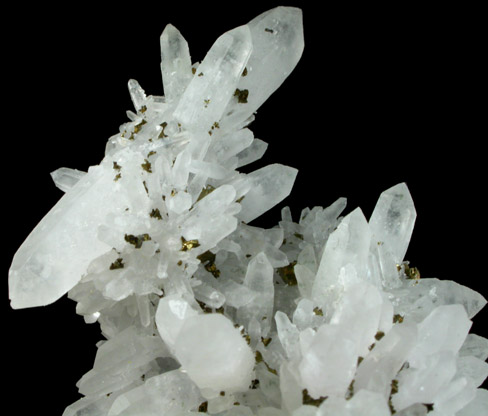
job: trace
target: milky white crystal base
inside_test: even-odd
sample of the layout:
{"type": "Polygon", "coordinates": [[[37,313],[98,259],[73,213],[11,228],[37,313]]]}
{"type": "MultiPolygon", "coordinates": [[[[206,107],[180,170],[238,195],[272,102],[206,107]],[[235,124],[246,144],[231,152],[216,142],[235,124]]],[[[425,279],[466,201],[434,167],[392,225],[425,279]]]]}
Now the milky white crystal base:
{"type": "Polygon", "coordinates": [[[347,203],[343,197],[327,208],[304,209],[296,223],[287,207],[282,209],[282,219],[275,228],[261,229],[248,224],[288,196],[298,172],[293,168],[274,163],[244,175],[238,169],[261,158],[268,146],[247,128],[261,104],[278,88],[299,61],[304,46],[301,10],[279,6],[220,36],[201,63],[192,63],[187,42],[176,28],[168,24],[161,37],[161,67],[165,97],[147,96],[136,80],[129,80],[129,90],[136,112],[127,112],[130,120],[107,142],[105,159],[86,173],[64,167],[52,173],[53,181],[65,194],[32,232],[15,255],[8,277],[12,308],[24,308],[50,304],[65,294],[77,302],[76,311],[89,323],[99,322],[105,340],[99,343],[94,367],[76,384],[84,397],[66,408],[63,416],[142,416],[199,414],[263,416],[293,415],[374,416],[391,415],[466,416],[488,414],[488,391],[479,388],[488,374],[488,340],[469,332],[473,318],[487,302],[479,293],[452,281],[418,277],[404,259],[417,215],[407,185],[401,182],[382,193],[370,219],[358,208],[341,217],[347,203]]]}

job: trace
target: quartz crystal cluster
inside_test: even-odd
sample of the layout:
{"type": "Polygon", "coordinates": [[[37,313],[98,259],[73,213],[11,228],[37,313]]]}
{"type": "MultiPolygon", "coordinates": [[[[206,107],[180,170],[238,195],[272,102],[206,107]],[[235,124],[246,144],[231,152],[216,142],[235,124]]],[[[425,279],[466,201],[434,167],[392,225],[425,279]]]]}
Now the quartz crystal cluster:
{"type": "Polygon", "coordinates": [[[50,304],[67,293],[87,323],[99,322],[104,340],[99,342],[93,369],[83,376],[77,385],[83,397],[66,408],[63,416],[173,416],[206,414],[236,416],[346,416],[422,416],[466,416],[488,414],[488,391],[479,388],[488,374],[488,340],[469,332],[473,318],[486,302],[482,295],[453,281],[422,277],[404,258],[417,215],[406,184],[400,183],[382,193],[369,220],[359,208],[342,216],[347,201],[342,197],[328,207],[305,208],[295,223],[288,207],[282,208],[282,219],[276,227],[264,230],[248,224],[289,195],[297,170],[275,163],[245,175],[238,168],[260,159],[268,146],[247,128],[259,106],[278,88],[299,61],[304,46],[301,10],[280,6],[220,36],[200,63],[191,63],[187,42],[176,28],[168,24],[161,35],[161,66],[165,97],[147,95],[134,79],[128,83],[135,110],[108,143],[103,161],[86,172],[64,168],[51,173],[56,185],[66,193],[31,233],[15,255],[8,278],[12,308],[24,308],[50,304]]]}

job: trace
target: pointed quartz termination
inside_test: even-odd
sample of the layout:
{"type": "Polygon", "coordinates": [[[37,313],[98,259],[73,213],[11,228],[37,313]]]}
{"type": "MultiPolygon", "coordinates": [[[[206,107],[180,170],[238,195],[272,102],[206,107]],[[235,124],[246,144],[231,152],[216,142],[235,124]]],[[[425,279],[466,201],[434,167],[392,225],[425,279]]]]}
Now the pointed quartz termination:
{"type": "Polygon", "coordinates": [[[257,321],[261,327],[262,335],[265,337],[270,328],[273,316],[274,297],[275,293],[273,281],[273,268],[264,252],[260,252],[250,261],[246,273],[243,283],[254,295],[252,301],[238,309],[237,314],[240,322],[244,322],[248,327],[253,320],[257,321]]]}
{"type": "Polygon", "coordinates": [[[280,202],[290,194],[294,181],[299,170],[279,164],[272,164],[257,170],[247,175],[247,179],[251,181],[251,189],[245,196],[241,203],[242,209],[238,216],[238,218],[247,223],[258,217],[280,202]]]}
{"type": "Polygon", "coordinates": [[[160,38],[161,50],[161,68],[165,97],[167,102],[170,103],[178,100],[192,79],[191,61],[188,44],[179,31],[173,25],[169,24],[165,28],[160,38]]]}
{"type": "Polygon", "coordinates": [[[291,323],[288,317],[285,313],[281,311],[277,311],[275,315],[275,320],[277,328],[278,337],[288,357],[291,358],[299,357],[300,353],[300,349],[299,338],[300,334],[295,324],[291,323]]]}
{"type": "Polygon", "coordinates": [[[228,103],[234,94],[239,80],[252,51],[252,41],[248,26],[240,26],[220,36],[211,48],[198,68],[195,75],[183,94],[174,112],[174,117],[181,123],[184,128],[193,132],[208,132],[213,124],[220,120],[228,103]]]}
{"type": "Polygon", "coordinates": [[[64,192],[66,192],[74,186],[82,177],[86,175],[86,172],[80,171],[76,169],[66,168],[60,168],[50,173],[55,184],[58,188],[64,192]]]}
{"type": "Polygon", "coordinates": [[[360,208],[357,208],[343,219],[336,230],[331,234],[326,244],[313,286],[312,293],[315,301],[322,305],[326,299],[332,305],[342,293],[345,287],[361,280],[366,276],[366,267],[371,238],[371,233],[366,219],[360,208]]]}
{"type": "Polygon", "coordinates": [[[268,145],[267,143],[259,139],[255,138],[252,144],[246,149],[237,154],[237,168],[247,165],[259,159],[263,156],[267,149],[268,145]]]}
{"type": "Polygon", "coordinates": [[[131,79],[128,83],[128,87],[132,102],[133,102],[134,107],[136,110],[140,110],[144,105],[146,101],[146,95],[144,91],[138,82],[137,80],[131,79]]]}
{"type": "Polygon", "coordinates": [[[442,305],[432,311],[418,326],[419,336],[417,345],[411,353],[409,359],[410,365],[415,368],[421,368],[424,364],[426,357],[444,351],[448,351],[456,355],[461,348],[470,330],[472,323],[462,305],[455,304],[453,305],[442,305]]]}
{"type": "MultiPolygon", "coordinates": [[[[467,287],[450,280],[441,280],[434,278],[424,278],[417,282],[413,281],[409,288],[408,294],[398,297],[396,304],[396,311],[402,315],[408,315],[410,319],[420,323],[436,306],[458,304],[463,305],[468,315],[471,320],[487,303],[486,299],[479,293],[467,287]]],[[[391,293],[395,295],[404,291],[401,287],[398,292],[392,289],[391,293]]]]}
{"type": "Polygon", "coordinates": [[[191,307],[191,305],[178,295],[170,295],[161,299],[158,305],[158,308],[155,317],[156,324],[161,337],[169,348],[173,349],[177,338],[186,320],[194,316],[198,315],[198,312],[191,307]]]}
{"type": "Polygon", "coordinates": [[[266,12],[251,20],[248,24],[251,33],[253,45],[253,51],[236,89],[248,92],[245,102],[235,99],[231,101],[226,109],[226,114],[221,124],[223,127],[235,125],[249,118],[287,78],[296,66],[303,52],[304,44],[302,13],[301,9],[290,7],[277,7],[266,12]]]}
{"type": "Polygon", "coordinates": [[[30,234],[16,253],[9,272],[9,293],[12,309],[47,305],[55,301],[74,286],[80,279],[90,261],[101,253],[108,251],[110,247],[96,238],[97,227],[100,219],[99,210],[96,204],[84,208],[83,200],[98,199],[99,195],[104,194],[107,185],[101,168],[97,168],[85,175],[70,192],[66,193],[30,234]],[[78,231],[68,233],[63,230],[76,230],[78,231]],[[85,244],[87,239],[91,240],[89,244],[85,244]]]}
{"type": "Polygon", "coordinates": [[[166,347],[158,337],[145,334],[134,326],[130,326],[111,338],[101,345],[97,352],[93,368],[78,381],[77,386],[80,393],[86,396],[99,396],[108,394],[112,392],[127,388],[139,379],[141,374],[158,358],[168,357],[170,355],[166,347]]]}
{"type": "Polygon", "coordinates": [[[254,359],[250,348],[229,319],[219,314],[199,314],[191,305],[178,295],[169,295],[160,301],[156,314],[156,324],[160,335],[182,365],[185,371],[200,388],[214,388],[218,391],[244,390],[250,383],[254,359]],[[229,369],[224,373],[218,371],[219,367],[229,369]],[[199,344],[199,349],[195,349],[195,344],[199,344]]]}
{"type": "MultiPolygon", "coordinates": [[[[133,182],[129,185],[130,193],[114,186],[112,163],[108,160],[89,170],[58,202],[46,215],[29,235],[14,256],[9,273],[9,295],[13,309],[48,305],[57,300],[76,285],[85,273],[92,260],[110,251],[113,248],[98,238],[98,227],[105,222],[107,214],[121,212],[125,207],[132,206],[131,198],[145,194],[142,184],[133,182]]],[[[125,157],[137,160],[137,156],[128,150],[125,157]]],[[[148,210],[143,201],[140,208],[143,212],[148,210]]]]}
{"type": "Polygon", "coordinates": [[[230,319],[220,314],[202,314],[187,318],[177,336],[174,348],[176,357],[181,364],[183,369],[203,392],[207,389],[216,392],[225,391],[230,392],[245,391],[251,383],[253,368],[256,363],[251,349],[230,319]]]}
{"type": "Polygon", "coordinates": [[[372,251],[377,253],[378,260],[384,286],[390,288],[399,286],[400,282],[397,270],[397,266],[402,263],[408,247],[413,230],[416,217],[416,212],[411,195],[405,183],[401,183],[385,191],[381,194],[369,221],[370,228],[373,234],[372,241],[372,251]]]}

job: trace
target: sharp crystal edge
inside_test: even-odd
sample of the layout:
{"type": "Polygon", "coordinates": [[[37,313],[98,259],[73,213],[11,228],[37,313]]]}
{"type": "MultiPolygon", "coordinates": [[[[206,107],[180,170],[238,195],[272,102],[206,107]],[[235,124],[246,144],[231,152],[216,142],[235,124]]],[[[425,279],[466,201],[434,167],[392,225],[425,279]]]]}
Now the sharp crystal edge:
{"type": "Polygon", "coordinates": [[[404,259],[417,215],[407,184],[401,182],[382,193],[369,220],[358,207],[345,216],[346,199],[341,197],[329,207],[306,208],[295,223],[287,206],[277,227],[264,229],[248,224],[289,195],[298,170],[275,163],[244,174],[237,169],[261,158],[268,146],[248,129],[257,110],[298,64],[304,46],[301,10],[279,6],[220,36],[200,63],[191,61],[189,45],[175,26],[167,25],[160,38],[164,97],[148,95],[135,79],[127,83],[135,112],[128,112],[129,119],[107,143],[105,158],[86,172],[62,167],[51,174],[56,186],[66,193],[25,240],[15,255],[9,273],[9,293],[13,309],[48,305],[67,293],[87,323],[99,323],[105,341],[99,343],[94,366],[77,384],[81,398],[66,408],[63,416],[131,416],[212,414],[233,416],[388,415],[470,416],[488,413],[488,391],[479,388],[488,375],[488,340],[470,332],[473,317],[487,304],[484,296],[453,281],[422,277],[417,269],[404,259]]]}

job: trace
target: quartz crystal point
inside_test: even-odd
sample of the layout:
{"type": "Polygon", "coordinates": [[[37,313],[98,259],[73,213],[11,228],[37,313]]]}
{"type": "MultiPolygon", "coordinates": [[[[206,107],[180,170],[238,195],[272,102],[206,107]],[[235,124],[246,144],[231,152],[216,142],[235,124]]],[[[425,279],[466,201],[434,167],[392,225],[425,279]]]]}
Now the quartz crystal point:
{"type": "Polygon", "coordinates": [[[75,169],[64,168],[60,168],[55,171],[51,172],[51,176],[55,184],[58,188],[64,192],[66,192],[74,186],[86,173],[75,169]]]}
{"type": "Polygon", "coordinates": [[[168,24],[160,37],[164,97],[148,96],[136,80],[129,80],[128,89],[136,112],[128,111],[128,121],[107,141],[105,158],[86,172],[61,167],[51,174],[56,186],[66,193],[27,238],[14,257],[9,274],[9,293],[13,309],[50,304],[65,294],[77,303],[76,310],[89,323],[99,323],[104,340],[99,342],[93,368],[76,383],[82,398],[66,408],[63,416],[175,416],[205,414],[224,416],[463,416],[488,414],[488,391],[479,388],[488,375],[488,340],[470,332],[473,317],[487,304],[484,296],[453,281],[421,277],[417,269],[404,260],[417,214],[407,184],[399,183],[381,194],[369,222],[359,207],[341,217],[347,202],[341,197],[329,207],[305,208],[296,223],[288,206],[282,209],[282,219],[276,227],[265,229],[248,224],[289,195],[298,170],[274,163],[245,174],[237,169],[260,159],[268,146],[248,129],[255,112],[292,71],[300,57],[304,46],[301,10],[279,6],[220,36],[200,63],[192,63],[187,42],[176,28],[168,24]]]}
{"type": "MultiPolygon", "coordinates": [[[[214,123],[220,121],[225,109],[232,98],[252,51],[252,40],[249,28],[246,24],[224,34],[218,39],[209,51],[197,69],[199,75],[193,78],[183,93],[175,110],[174,118],[191,131],[206,133],[214,123]]],[[[167,58],[163,55],[163,61],[167,58]]]]}
{"type": "Polygon", "coordinates": [[[412,199],[405,183],[401,183],[387,190],[382,193],[372,214],[369,223],[370,228],[373,235],[372,247],[377,253],[377,257],[382,280],[386,287],[396,287],[400,285],[396,268],[403,261],[412,233],[416,217],[416,213],[412,199]]]}
{"type": "Polygon", "coordinates": [[[278,7],[262,14],[248,23],[253,45],[253,51],[246,66],[246,75],[240,78],[237,87],[238,91],[250,91],[245,103],[231,102],[226,111],[226,116],[223,121],[223,126],[230,125],[243,121],[250,117],[283,82],[293,70],[301,57],[304,46],[302,15],[299,9],[288,7],[278,7]],[[270,72],[270,68],[275,69],[270,72]]]}
{"type": "Polygon", "coordinates": [[[255,171],[248,175],[251,184],[251,188],[244,199],[241,204],[243,208],[239,216],[244,222],[249,222],[261,215],[275,205],[290,193],[298,171],[296,169],[278,164],[272,164],[255,171]]]}
{"type": "Polygon", "coordinates": [[[126,194],[114,192],[113,175],[108,176],[102,166],[93,168],[73,188],[69,190],[35,228],[15,255],[9,273],[9,285],[12,308],[21,308],[45,305],[57,300],[78,282],[92,260],[110,250],[110,246],[97,238],[97,228],[104,220],[106,215],[115,207],[124,205],[126,194]],[[99,200],[100,204],[93,204],[88,201],[99,200]],[[98,199],[99,194],[105,196],[103,200],[98,199]]]}
{"type": "Polygon", "coordinates": [[[245,391],[251,385],[253,369],[255,363],[253,354],[249,346],[230,320],[221,314],[200,314],[200,315],[187,319],[176,339],[175,346],[175,356],[181,364],[182,368],[199,387],[204,395],[216,395],[223,391],[230,393],[245,391]],[[195,348],[195,340],[198,340],[198,348],[195,348]]]}
{"type": "Polygon", "coordinates": [[[192,73],[191,69],[192,65],[190,55],[188,44],[179,31],[173,25],[169,24],[165,27],[160,39],[161,47],[161,68],[165,97],[168,103],[179,99],[192,78],[192,73]]]}
{"type": "Polygon", "coordinates": [[[336,302],[347,286],[365,279],[367,263],[371,238],[371,233],[368,223],[361,210],[358,208],[342,220],[337,229],[329,238],[325,246],[314,282],[312,292],[314,301],[319,304],[327,302],[332,307],[336,302]]]}

